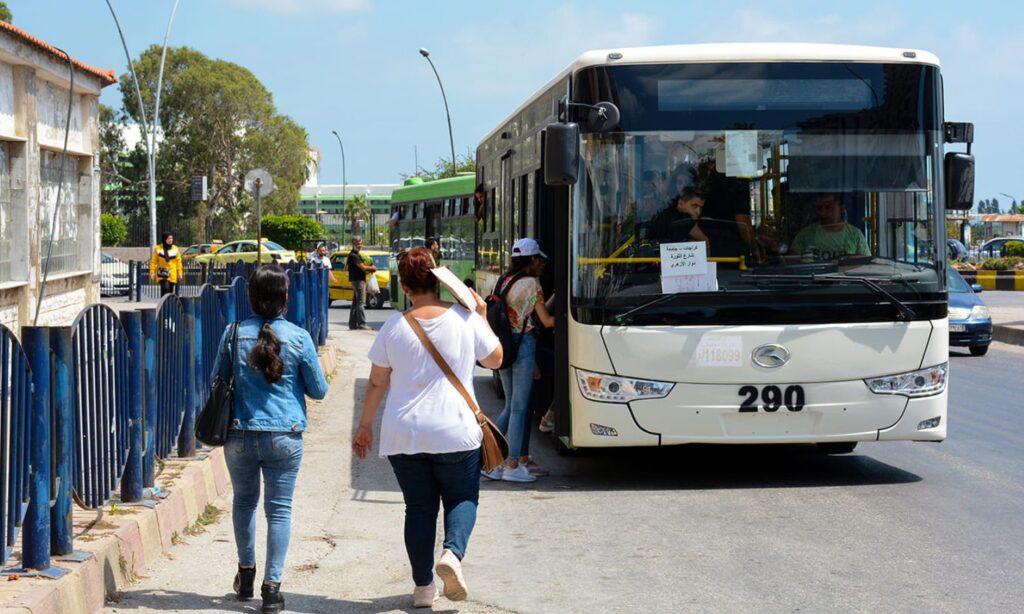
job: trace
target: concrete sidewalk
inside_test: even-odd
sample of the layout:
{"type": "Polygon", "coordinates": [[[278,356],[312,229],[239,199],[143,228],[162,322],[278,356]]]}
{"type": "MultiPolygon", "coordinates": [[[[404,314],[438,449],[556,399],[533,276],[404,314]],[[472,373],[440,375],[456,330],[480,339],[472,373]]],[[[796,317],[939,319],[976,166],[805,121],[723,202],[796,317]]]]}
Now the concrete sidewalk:
{"type": "Polygon", "coordinates": [[[1002,292],[994,291],[981,294],[980,298],[985,302],[989,309],[993,320],[993,340],[1005,343],[1024,346],[1024,292],[1002,292]]]}
{"type": "MultiPolygon", "coordinates": [[[[353,458],[350,445],[370,367],[366,354],[375,336],[375,332],[332,329],[330,343],[341,350],[328,397],[322,402],[309,404],[309,430],[305,438],[305,453],[295,495],[291,542],[282,584],[287,611],[308,613],[411,611],[412,578],[403,544],[403,500],[387,460],[374,457],[361,461],[353,458]]],[[[259,611],[259,598],[244,604],[235,601],[231,586],[237,561],[230,513],[231,497],[230,491],[215,504],[225,512],[219,522],[200,535],[188,537],[163,560],[152,565],[146,578],[128,589],[106,611],[110,613],[147,612],[222,612],[259,611]]],[[[470,601],[452,603],[442,598],[435,605],[434,611],[498,613],[506,611],[475,600],[484,584],[473,557],[490,559],[490,565],[500,565],[501,552],[479,546],[485,539],[475,540],[467,559],[466,574],[470,589],[470,601]]],[[[257,589],[263,574],[266,527],[262,512],[258,513],[257,589]]],[[[494,524],[498,511],[495,506],[481,506],[478,527],[494,524]]]]}

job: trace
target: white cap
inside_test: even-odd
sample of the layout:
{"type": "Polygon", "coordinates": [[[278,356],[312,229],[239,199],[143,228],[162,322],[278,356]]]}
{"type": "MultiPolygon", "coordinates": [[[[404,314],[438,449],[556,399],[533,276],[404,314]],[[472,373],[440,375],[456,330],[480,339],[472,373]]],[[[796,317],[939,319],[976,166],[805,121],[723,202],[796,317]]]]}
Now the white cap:
{"type": "Polygon", "coordinates": [[[515,242],[512,248],[512,257],[523,256],[531,256],[538,255],[547,260],[546,254],[540,250],[539,244],[535,239],[526,237],[520,239],[515,242]]]}

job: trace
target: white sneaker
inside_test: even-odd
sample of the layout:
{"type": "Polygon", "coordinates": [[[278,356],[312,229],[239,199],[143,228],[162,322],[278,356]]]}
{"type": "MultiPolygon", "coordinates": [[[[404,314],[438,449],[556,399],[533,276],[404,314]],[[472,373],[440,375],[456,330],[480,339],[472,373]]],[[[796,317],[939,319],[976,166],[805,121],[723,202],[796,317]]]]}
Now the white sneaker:
{"type": "Polygon", "coordinates": [[[499,466],[490,471],[481,470],[481,476],[491,480],[497,481],[502,479],[503,473],[503,465],[499,465],[499,466]]]}
{"type": "Polygon", "coordinates": [[[434,603],[439,597],[439,591],[434,582],[424,587],[414,587],[413,599],[414,597],[413,607],[420,608],[432,607],[434,603]]]}
{"type": "Polygon", "coordinates": [[[528,469],[524,464],[520,464],[515,468],[513,469],[506,466],[503,470],[500,479],[506,481],[524,483],[536,481],[537,477],[530,474],[528,469]]]}
{"type": "Polygon", "coordinates": [[[466,599],[468,595],[468,589],[462,572],[460,559],[451,551],[445,548],[435,567],[435,571],[442,580],[444,585],[444,593],[445,597],[452,601],[461,601],[466,599]]]}

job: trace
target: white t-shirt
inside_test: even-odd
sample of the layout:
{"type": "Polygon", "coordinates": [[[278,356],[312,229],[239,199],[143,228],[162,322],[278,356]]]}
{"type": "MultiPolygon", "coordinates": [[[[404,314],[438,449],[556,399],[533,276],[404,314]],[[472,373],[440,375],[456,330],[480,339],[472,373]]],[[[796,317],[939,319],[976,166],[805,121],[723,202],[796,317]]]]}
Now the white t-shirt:
{"type": "MultiPolygon", "coordinates": [[[[382,420],[379,450],[380,457],[398,454],[447,453],[476,449],[482,442],[482,432],[471,410],[459,392],[448,380],[400,312],[386,320],[367,355],[373,364],[393,370],[382,420]]],[[[456,304],[440,316],[430,319],[416,319],[467,390],[476,400],[472,382],[475,363],[489,355],[499,346],[499,342],[484,319],[456,304]]]]}
{"type": "Polygon", "coordinates": [[[327,256],[322,257],[314,253],[311,257],[312,262],[317,264],[331,271],[332,267],[331,259],[327,256]]]}

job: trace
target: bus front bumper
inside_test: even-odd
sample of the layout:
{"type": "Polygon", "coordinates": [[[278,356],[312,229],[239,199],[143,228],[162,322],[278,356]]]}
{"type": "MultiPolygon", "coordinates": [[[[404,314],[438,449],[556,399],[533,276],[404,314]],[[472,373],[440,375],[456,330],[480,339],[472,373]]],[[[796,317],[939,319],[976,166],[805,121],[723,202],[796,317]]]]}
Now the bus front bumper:
{"type": "Polygon", "coordinates": [[[676,384],[666,398],[618,403],[595,402],[584,397],[577,386],[571,386],[571,446],[576,447],[624,447],[670,445],[693,443],[720,444],[781,444],[883,440],[942,441],[947,435],[947,392],[920,398],[872,393],[861,380],[803,385],[806,397],[806,403],[798,412],[782,407],[773,412],[764,411],[762,403],[755,412],[740,412],[739,386],[688,384],[676,384]]]}

